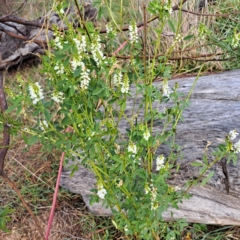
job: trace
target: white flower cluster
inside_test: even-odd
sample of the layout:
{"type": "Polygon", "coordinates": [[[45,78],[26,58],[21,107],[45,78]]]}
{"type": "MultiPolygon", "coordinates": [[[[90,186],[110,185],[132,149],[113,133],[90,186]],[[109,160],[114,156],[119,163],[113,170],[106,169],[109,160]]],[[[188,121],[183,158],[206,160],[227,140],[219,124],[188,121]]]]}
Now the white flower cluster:
{"type": "Polygon", "coordinates": [[[125,73],[124,78],[123,80],[123,76],[121,72],[122,71],[117,71],[113,76],[113,85],[119,87],[121,87],[121,92],[124,93],[128,93],[129,91],[129,80],[127,75],[125,73]]]}
{"type": "Polygon", "coordinates": [[[240,140],[234,144],[234,151],[236,154],[240,153],[240,140]]]}
{"type": "Polygon", "coordinates": [[[116,150],[115,148],[115,153],[118,154],[120,154],[121,150],[121,149],[120,145],[116,144],[115,143],[116,150]]]}
{"type": "Polygon", "coordinates": [[[158,207],[158,203],[156,202],[157,192],[157,188],[152,185],[151,187],[150,185],[151,189],[151,194],[150,192],[151,196],[151,210],[156,210],[158,207]]]}
{"type": "Polygon", "coordinates": [[[105,58],[105,57],[101,49],[100,37],[98,35],[93,41],[91,45],[91,50],[93,57],[93,58],[97,65],[99,67],[102,62],[105,58]]]}
{"type": "Polygon", "coordinates": [[[162,95],[168,97],[170,96],[171,91],[168,85],[168,81],[164,81],[162,85],[162,95]]]}
{"type": "Polygon", "coordinates": [[[124,78],[124,79],[122,83],[121,84],[121,92],[124,93],[128,93],[129,91],[129,86],[130,88],[129,84],[129,80],[127,75],[125,73],[124,78]]]}
{"type": "Polygon", "coordinates": [[[106,26],[106,30],[107,34],[109,34],[113,32],[113,28],[112,28],[111,24],[108,23],[106,26]]]}
{"type": "Polygon", "coordinates": [[[64,95],[63,92],[54,92],[52,95],[52,100],[53,100],[57,103],[62,103],[65,98],[64,99],[64,95]]]}
{"type": "Polygon", "coordinates": [[[165,4],[163,8],[164,10],[168,11],[169,14],[172,14],[173,11],[171,5],[169,4],[165,4]]]}
{"type": "Polygon", "coordinates": [[[79,62],[79,60],[74,58],[70,63],[72,68],[73,73],[77,68],[77,67],[81,66],[82,61],[80,60],[79,62]]]}
{"type": "Polygon", "coordinates": [[[32,100],[33,104],[35,104],[41,100],[42,99],[44,99],[43,91],[41,87],[38,82],[35,83],[29,86],[29,89],[30,97],[32,100]]]}
{"type": "Polygon", "coordinates": [[[80,87],[84,90],[87,90],[89,85],[90,80],[91,80],[89,76],[90,70],[86,68],[85,64],[82,62],[80,63],[82,71],[81,73],[80,80],[81,78],[81,83],[80,87]]]}
{"type": "Polygon", "coordinates": [[[177,36],[176,36],[174,41],[174,45],[177,43],[182,41],[183,39],[181,35],[182,34],[177,34],[177,36]]]}
{"type": "Polygon", "coordinates": [[[80,40],[76,38],[73,39],[74,43],[75,42],[78,52],[79,57],[81,57],[82,53],[86,52],[87,45],[86,42],[86,38],[83,34],[81,37],[81,40],[80,40]]]}
{"type": "Polygon", "coordinates": [[[117,184],[117,187],[120,187],[118,188],[122,187],[123,183],[123,180],[121,178],[117,184]]]}
{"type": "Polygon", "coordinates": [[[57,49],[63,49],[63,46],[60,40],[59,36],[57,36],[54,40],[54,44],[57,49]]]}
{"type": "Polygon", "coordinates": [[[75,58],[69,63],[71,63],[72,71],[74,72],[77,68],[78,67],[82,66],[82,63],[83,53],[86,52],[86,48],[87,46],[86,42],[86,38],[85,36],[81,36],[81,40],[80,40],[76,38],[73,39],[73,41],[74,41],[78,52],[77,53],[77,58],[75,58]]]}
{"type": "Polygon", "coordinates": [[[64,71],[64,66],[62,64],[56,63],[55,67],[54,68],[54,69],[56,73],[56,74],[60,76],[60,75],[64,74],[65,70],[64,71]]]}
{"type": "Polygon", "coordinates": [[[63,8],[62,7],[59,11],[59,13],[64,14],[65,12],[63,8]]]}
{"type": "Polygon", "coordinates": [[[163,155],[164,154],[162,154],[158,156],[156,160],[156,171],[158,171],[163,168],[164,168],[164,159],[165,159],[163,155]]]}
{"type": "Polygon", "coordinates": [[[151,197],[151,210],[156,210],[159,206],[157,200],[156,202],[157,194],[157,188],[153,186],[153,183],[150,184],[150,187],[148,183],[146,183],[145,186],[145,194],[146,194],[150,193],[151,197]]]}
{"type": "Polygon", "coordinates": [[[122,80],[123,76],[121,72],[122,71],[116,71],[118,72],[114,73],[113,78],[113,85],[118,87],[118,86],[122,84],[122,80]]]}
{"type": "Polygon", "coordinates": [[[147,142],[150,136],[151,136],[148,130],[146,130],[143,135],[143,137],[147,142]]]}
{"type": "Polygon", "coordinates": [[[181,188],[180,186],[175,186],[173,187],[174,191],[178,191],[182,189],[181,188]]]}
{"type": "Polygon", "coordinates": [[[231,42],[232,47],[235,48],[240,44],[240,32],[238,33],[234,33],[234,35],[231,42]]]}
{"type": "MultiPolygon", "coordinates": [[[[239,134],[236,130],[231,130],[228,135],[228,136],[230,140],[234,140],[239,134]]],[[[240,153],[240,139],[239,141],[233,144],[233,150],[236,154],[240,153]]]]}
{"type": "Polygon", "coordinates": [[[128,147],[128,152],[129,152],[133,154],[133,156],[137,154],[137,148],[135,144],[134,143],[130,143],[128,147]]]}
{"type": "Polygon", "coordinates": [[[137,43],[138,41],[138,29],[136,23],[134,23],[130,25],[129,28],[129,39],[131,44],[137,43]]]}
{"type": "Polygon", "coordinates": [[[44,131],[46,127],[47,128],[48,128],[48,124],[46,120],[42,120],[44,121],[41,121],[39,126],[42,131],[44,131]]]}
{"type": "Polygon", "coordinates": [[[230,140],[234,140],[239,134],[236,130],[231,130],[228,135],[230,140]]]}
{"type": "Polygon", "coordinates": [[[98,195],[100,199],[104,199],[106,194],[107,194],[107,192],[105,188],[100,184],[99,186],[98,184],[98,190],[97,195],[98,195]]]}

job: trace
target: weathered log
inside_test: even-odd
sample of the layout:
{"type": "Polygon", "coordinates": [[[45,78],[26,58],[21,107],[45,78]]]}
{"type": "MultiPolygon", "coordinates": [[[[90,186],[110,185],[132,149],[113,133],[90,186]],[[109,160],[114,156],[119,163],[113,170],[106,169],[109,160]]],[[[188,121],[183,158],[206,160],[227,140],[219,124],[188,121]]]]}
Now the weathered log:
{"type": "MultiPolygon", "coordinates": [[[[56,12],[49,11],[46,15],[36,20],[29,21],[24,19],[13,16],[0,16],[0,70],[4,70],[16,65],[18,65],[22,62],[31,59],[38,59],[38,54],[44,54],[47,46],[47,42],[53,38],[54,36],[51,26],[55,25],[62,31],[67,27],[56,12]]],[[[85,19],[94,20],[97,13],[97,8],[93,7],[90,0],[80,1],[78,1],[84,9],[82,14],[85,19]]],[[[77,14],[76,6],[71,6],[71,7],[64,9],[65,14],[71,23],[72,22],[75,27],[79,25],[80,18],[77,14]]]]}
{"type": "MultiPolygon", "coordinates": [[[[196,179],[199,175],[199,169],[191,166],[191,162],[196,161],[201,161],[206,147],[207,143],[212,142],[208,148],[208,152],[220,144],[225,138],[229,131],[235,129],[240,132],[240,70],[235,70],[218,74],[200,77],[190,99],[190,106],[183,113],[184,121],[179,123],[177,127],[177,132],[176,141],[182,148],[183,159],[179,159],[180,168],[177,174],[173,175],[170,182],[173,185],[182,186],[187,180],[196,179]]],[[[210,224],[219,224],[230,225],[228,224],[240,225],[240,162],[235,166],[231,163],[227,165],[228,177],[225,171],[222,162],[218,162],[211,168],[215,173],[212,179],[204,187],[196,186],[189,190],[193,197],[188,200],[184,200],[179,206],[179,210],[170,208],[163,216],[166,220],[171,220],[171,211],[175,214],[172,216],[176,219],[184,218],[189,222],[194,222],[210,224]]],[[[101,204],[97,204],[89,205],[89,199],[91,194],[90,190],[97,187],[95,185],[96,181],[92,172],[79,165],[79,169],[71,179],[69,176],[69,172],[66,168],[62,173],[61,186],[66,188],[75,193],[81,194],[90,211],[94,214],[99,215],[110,215],[111,211],[102,207],[101,204]]],[[[177,82],[179,85],[179,91],[186,95],[189,91],[195,79],[196,78],[183,78],[170,81],[172,86],[177,82]]],[[[131,111],[133,103],[133,99],[128,99],[127,108],[127,113],[131,111]]],[[[167,154],[169,150],[166,148],[162,147],[157,152],[167,154]]],[[[127,123],[122,123],[121,126],[123,133],[127,123]]],[[[154,131],[159,131],[159,126],[155,126],[154,131]]],[[[135,92],[134,85],[131,90],[135,92]]],[[[157,87],[160,83],[154,83],[157,87]]],[[[143,116],[142,112],[139,116],[143,116]]],[[[210,156],[209,160],[212,160],[210,156]]]]}

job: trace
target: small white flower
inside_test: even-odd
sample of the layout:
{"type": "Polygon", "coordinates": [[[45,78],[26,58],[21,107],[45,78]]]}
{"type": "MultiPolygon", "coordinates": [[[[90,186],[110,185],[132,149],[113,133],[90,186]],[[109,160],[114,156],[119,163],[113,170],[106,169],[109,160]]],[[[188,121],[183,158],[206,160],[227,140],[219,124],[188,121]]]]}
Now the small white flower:
{"type": "Polygon", "coordinates": [[[168,97],[170,96],[171,91],[168,85],[168,81],[164,81],[162,85],[162,95],[168,97]]]}
{"type": "Polygon", "coordinates": [[[156,160],[156,171],[158,171],[164,167],[164,159],[165,159],[163,155],[162,154],[158,156],[156,160]]]}
{"type": "Polygon", "coordinates": [[[121,88],[121,92],[124,93],[128,93],[129,89],[129,83],[128,82],[124,82],[121,88]]]}
{"type": "Polygon", "coordinates": [[[65,98],[64,99],[64,95],[63,92],[56,92],[58,93],[53,93],[52,95],[52,99],[57,103],[62,103],[65,98]]]}
{"type": "Polygon", "coordinates": [[[240,134],[235,130],[231,130],[229,133],[229,136],[230,140],[234,140],[237,136],[238,135],[240,134]]]}
{"type": "Polygon", "coordinates": [[[77,67],[81,66],[81,61],[78,60],[74,58],[71,62],[70,60],[71,67],[73,72],[77,69],[77,67]]]}
{"type": "Polygon", "coordinates": [[[173,187],[174,191],[178,191],[181,190],[181,187],[177,186],[175,186],[173,187]]]}
{"type": "Polygon", "coordinates": [[[91,79],[90,80],[89,72],[90,74],[90,70],[86,68],[85,64],[82,62],[80,62],[80,64],[82,71],[80,77],[81,81],[81,85],[80,86],[83,90],[87,90],[91,79]]]}
{"type": "Polygon", "coordinates": [[[165,4],[163,8],[165,10],[169,12],[169,14],[172,14],[173,11],[171,5],[169,4],[165,4]]]}
{"type": "Polygon", "coordinates": [[[128,93],[129,91],[129,80],[127,75],[125,73],[124,78],[121,88],[121,92],[124,93],[128,93]]]}
{"type": "Polygon", "coordinates": [[[129,39],[131,44],[137,43],[138,41],[138,29],[136,25],[136,23],[134,23],[130,25],[129,28],[129,39]]]}
{"type": "Polygon", "coordinates": [[[147,142],[150,136],[151,136],[148,130],[146,130],[143,135],[143,137],[147,142]]]}
{"type": "Polygon", "coordinates": [[[115,152],[116,154],[120,154],[121,149],[120,145],[116,144],[115,145],[116,149],[115,152]]]}
{"type": "Polygon", "coordinates": [[[108,23],[106,26],[106,30],[107,34],[109,34],[113,32],[113,28],[112,28],[111,24],[108,23]]]}
{"type": "Polygon", "coordinates": [[[56,63],[56,64],[54,68],[55,71],[57,75],[60,75],[64,74],[64,66],[62,64],[56,63]]]}
{"type": "Polygon", "coordinates": [[[124,231],[127,232],[128,232],[128,228],[126,224],[124,227],[124,231]]]}
{"type": "Polygon", "coordinates": [[[106,194],[107,194],[107,192],[105,188],[104,189],[102,185],[100,185],[99,184],[98,189],[97,195],[98,195],[100,199],[104,199],[106,194]]]}
{"type": "Polygon", "coordinates": [[[176,44],[177,42],[181,42],[182,40],[182,38],[181,34],[178,34],[175,39],[176,44]]]}
{"type": "Polygon", "coordinates": [[[120,181],[117,183],[117,187],[121,187],[123,185],[123,181],[122,180],[118,180],[120,181]]]}
{"type": "Polygon", "coordinates": [[[43,92],[42,88],[41,87],[38,82],[35,83],[29,86],[29,89],[30,97],[32,100],[33,104],[35,104],[41,100],[42,99],[44,99],[43,92]]]}
{"type": "Polygon", "coordinates": [[[134,143],[130,143],[128,147],[128,152],[130,152],[134,154],[134,155],[137,154],[137,148],[135,144],[134,143]]]}
{"type": "Polygon", "coordinates": [[[58,35],[54,40],[55,47],[59,49],[63,49],[62,42],[61,44],[60,39],[58,35]]]}
{"type": "Polygon", "coordinates": [[[82,58],[80,57],[82,57],[82,53],[86,52],[87,45],[86,41],[86,37],[83,35],[82,35],[80,40],[76,38],[73,39],[74,43],[75,42],[78,52],[78,57],[82,58]]]}
{"type": "Polygon", "coordinates": [[[39,126],[42,131],[44,131],[46,127],[47,128],[48,128],[48,124],[46,120],[44,120],[40,122],[40,126],[39,126]]]}
{"type": "Polygon", "coordinates": [[[91,45],[91,50],[93,58],[97,65],[99,67],[101,63],[105,58],[105,57],[101,49],[100,37],[98,35],[93,41],[91,45]]]}
{"type": "Polygon", "coordinates": [[[240,153],[240,140],[234,144],[234,151],[236,154],[240,153]]]}
{"type": "Polygon", "coordinates": [[[121,72],[122,71],[120,71],[116,72],[113,76],[113,85],[119,87],[117,86],[122,85],[122,80],[123,76],[121,72]]]}

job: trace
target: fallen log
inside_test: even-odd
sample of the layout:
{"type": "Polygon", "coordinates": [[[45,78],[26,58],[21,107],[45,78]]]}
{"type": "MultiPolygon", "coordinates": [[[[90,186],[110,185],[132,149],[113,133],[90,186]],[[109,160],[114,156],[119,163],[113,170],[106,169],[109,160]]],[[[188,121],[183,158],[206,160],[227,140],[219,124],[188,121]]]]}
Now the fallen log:
{"type": "MultiPolygon", "coordinates": [[[[54,32],[52,26],[57,26],[59,31],[64,31],[68,28],[57,12],[49,11],[46,15],[40,18],[31,21],[18,17],[12,15],[0,16],[0,70],[5,70],[10,68],[14,66],[19,66],[22,62],[26,62],[29,60],[36,60],[40,61],[39,55],[45,54],[45,50],[48,49],[48,43],[54,36],[54,32]]],[[[97,10],[92,4],[90,0],[83,1],[78,1],[78,3],[81,8],[82,13],[82,17],[86,20],[94,21],[97,14],[97,10]]],[[[80,24],[80,18],[78,15],[75,4],[68,8],[64,9],[64,15],[71,23],[72,21],[74,27],[78,27],[80,24]]]]}
{"type": "MultiPolygon", "coordinates": [[[[210,152],[220,144],[225,138],[229,131],[235,129],[240,132],[240,70],[234,70],[228,72],[200,77],[190,99],[190,106],[183,113],[184,121],[178,123],[177,130],[176,141],[181,147],[181,152],[184,157],[178,160],[180,167],[179,171],[172,177],[169,183],[177,186],[181,186],[188,180],[197,179],[199,175],[199,169],[191,166],[191,162],[201,161],[207,145],[211,143],[208,147],[208,152],[210,152]]],[[[222,161],[216,163],[211,169],[215,173],[211,180],[204,186],[196,186],[190,189],[192,196],[189,200],[184,200],[179,206],[178,210],[170,208],[163,215],[164,219],[171,220],[171,212],[174,219],[184,218],[189,222],[195,222],[209,224],[232,225],[240,225],[240,162],[235,166],[231,163],[225,166],[222,161]]],[[[89,201],[92,188],[96,188],[96,181],[92,172],[79,164],[79,170],[70,178],[70,172],[67,168],[62,172],[61,181],[61,186],[68,189],[72,192],[81,194],[88,208],[93,214],[111,216],[111,211],[101,206],[101,203],[89,205],[89,201]]],[[[196,78],[183,78],[170,81],[172,86],[177,82],[179,86],[179,91],[186,95],[189,91],[195,79],[196,78]]],[[[133,99],[129,98],[127,105],[127,112],[131,111],[133,103],[133,99]]],[[[167,155],[169,149],[161,147],[158,151],[167,155]]],[[[123,122],[121,126],[123,133],[127,123],[123,122]]],[[[158,131],[159,126],[155,126],[153,131],[158,131]]],[[[154,83],[157,87],[160,83],[154,83]]],[[[134,85],[131,90],[135,91],[134,85]]]]}

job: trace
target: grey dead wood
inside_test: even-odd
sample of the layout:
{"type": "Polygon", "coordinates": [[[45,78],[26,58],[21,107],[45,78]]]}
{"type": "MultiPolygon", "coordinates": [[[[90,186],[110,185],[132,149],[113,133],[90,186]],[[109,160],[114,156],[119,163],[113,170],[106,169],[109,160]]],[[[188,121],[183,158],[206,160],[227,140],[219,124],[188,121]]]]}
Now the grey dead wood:
{"type": "MultiPolygon", "coordinates": [[[[240,69],[227,72],[206,76],[200,77],[194,90],[190,100],[190,106],[183,113],[183,120],[178,124],[176,141],[181,146],[182,158],[178,160],[180,167],[179,171],[174,173],[168,183],[177,186],[182,186],[188,179],[196,179],[199,175],[199,169],[191,166],[191,162],[196,161],[202,161],[202,157],[204,153],[207,143],[212,142],[208,149],[208,155],[211,156],[211,151],[221,143],[230,130],[235,129],[240,132],[240,69]]],[[[196,186],[190,189],[192,196],[189,200],[184,200],[179,206],[178,210],[171,208],[163,215],[164,219],[171,220],[171,212],[175,219],[185,218],[188,222],[195,222],[209,224],[232,225],[240,225],[240,160],[235,167],[232,163],[227,165],[229,177],[229,190],[227,189],[226,180],[226,176],[223,171],[222,162],[216,164],[211,168],[215,173],[212,179],[204,187],[196,186]]],[[[111,216],[111,211],[98,204],[89,205],[89,201],[92,188],[96,188],[96,181],[92,172],[80,165],[79,169],[72,178],[69,177],[70,171],[66,168],[62,173],[61,182],[61,186],[67,188],[72,192],[81,194],[88,208],[93,214],[111,216]]],[[[189,91],[195,79],[196,78],[182,78],[171,81],[171,86],[178,82],[179,86],[179,91],[186,95],[189,91]]],[[[130,114],[133,107],[133,102],[140,102],[142,96],[138,96],[137,99],[134,97],[128,99],[126,114],[130,114]]],[[[164,146],[158,149],[158,153],[169,154],[169,149],[164,146]]],[[[128,123],[122,122],[119,129],[124,133],[128,123]]],[[[161,126],[154,126],[154,132],[161,132],[161,126]]],[[[131,91],[134,95],[136,88],[132,86],[131,91]]],[[[161,110],[165,106],[154,106],[161,110]]],[[[140,117],[144,116],[142,112],[138,116],[140,117]]],[[[157,87],[160,83],[154,83],[157,87]]]]}
{"type": "MultiPolygon", "coordinates": [[[[46,15],[38,19],[32,21],[28,21],[24,19],[13,16],[0,16],[0,70],[4,70],[14,66],[19,66],[23,62],[30,60],[39,60],[39,55],[43,55],[48,47],[46,43],[54,37],[54,33],[51,28],[51,26],[56,25],[62,31],[66,30],[67,26],[63,22],[58,14],[50,10],[46,15]]],[[[93,7],[90,0],[83,1],[79,0],[79,4],[84,18],[90,20],[94,21],[97,13],[97,8],[93,7]],[[83,6],[83,11],[81,6],[83,6]]],[[[79,26],[80,22],[79,23],[80,17],[78,16],[78,12],[75,6],[72,6],[63,10],[70,23],[71,21],[75,27],[79,26]]]]}

